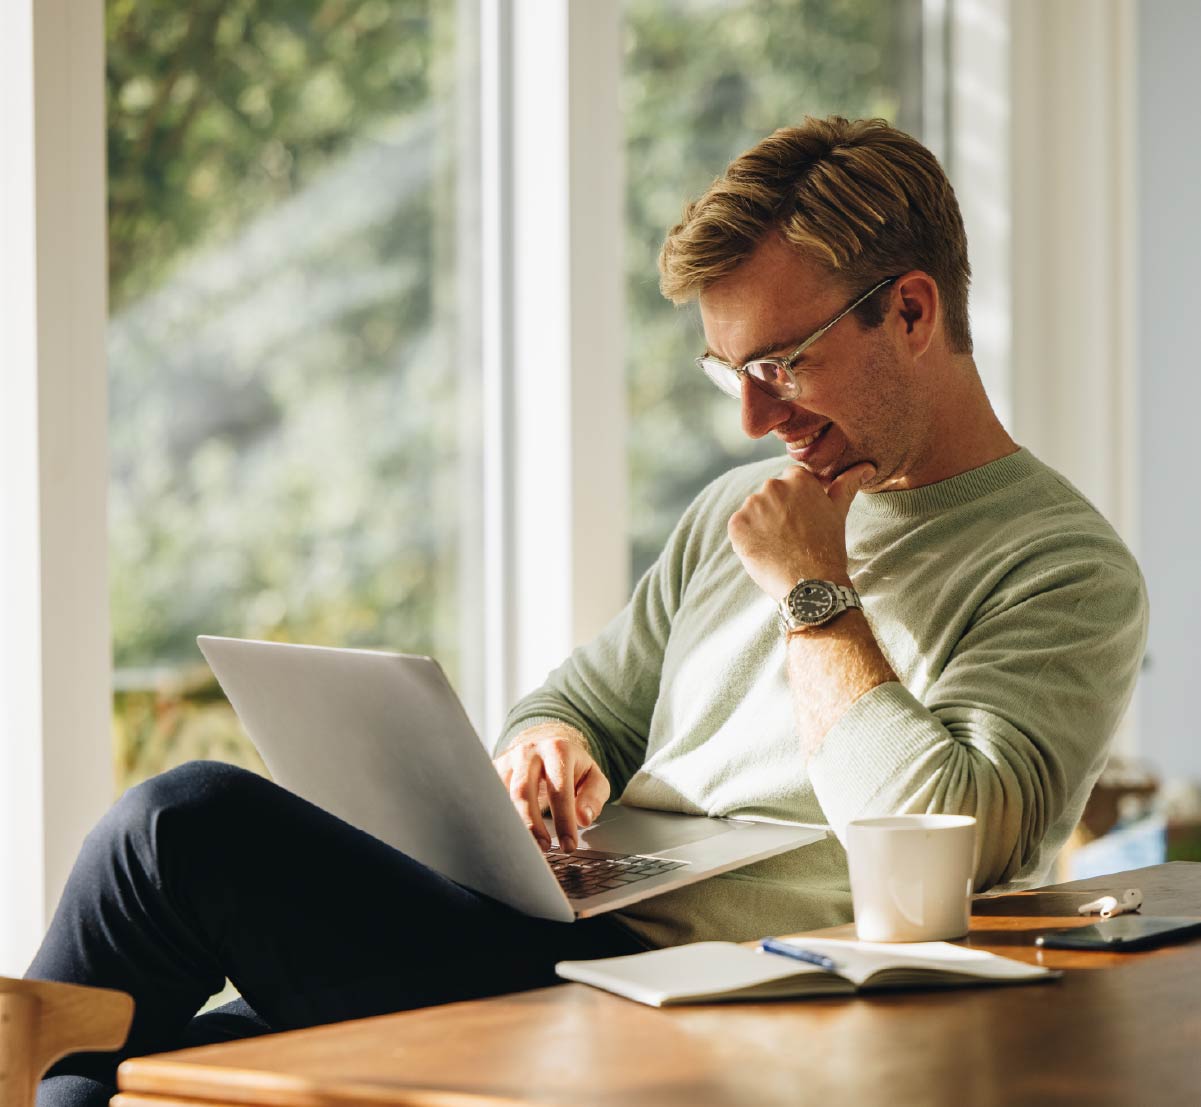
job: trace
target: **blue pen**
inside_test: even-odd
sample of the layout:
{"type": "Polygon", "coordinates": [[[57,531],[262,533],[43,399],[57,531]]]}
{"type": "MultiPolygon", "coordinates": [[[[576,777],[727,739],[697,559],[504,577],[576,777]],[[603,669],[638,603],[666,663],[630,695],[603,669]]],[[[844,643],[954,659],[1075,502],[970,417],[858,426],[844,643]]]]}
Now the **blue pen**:
{"type": "Polygon", "coordinates": [[[837,972],[836,962],[830,957],[821,953],[804,949],[772,937],[766,937],[761,940],[759,948],[765,952],[784,956],[796,960],[816,965],[830,972],[837,972]]]}

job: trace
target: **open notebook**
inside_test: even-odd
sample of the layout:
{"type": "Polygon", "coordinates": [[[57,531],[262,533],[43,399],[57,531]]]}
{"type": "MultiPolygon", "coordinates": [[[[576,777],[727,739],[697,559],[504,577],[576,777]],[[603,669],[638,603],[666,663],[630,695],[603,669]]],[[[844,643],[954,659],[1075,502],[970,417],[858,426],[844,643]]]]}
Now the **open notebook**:
{"type": "Polygon", "coordinates": [[[795,942],[798,947],[831,957],[835,971],[731,943],[703,942],[608,959],[560,962],[556,967],[557,974],[653,1006],[708,1002],[793,998],[892,989],[942,987],[1024,982],[1058,978],[1061,973],[977,950],[942,942],[896,944],[810,938],[795,942]]]}

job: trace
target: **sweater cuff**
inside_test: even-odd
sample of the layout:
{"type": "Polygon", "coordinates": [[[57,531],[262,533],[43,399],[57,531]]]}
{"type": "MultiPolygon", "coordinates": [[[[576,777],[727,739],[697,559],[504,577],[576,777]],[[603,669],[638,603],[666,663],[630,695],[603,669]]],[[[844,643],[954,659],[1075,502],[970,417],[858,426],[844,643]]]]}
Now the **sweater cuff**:
{"type": "Polygon", "coordinates": [[[510,724],[497,743],[493,751],[493,757],[497,757],[508,748],[521,733],[536,726],[550,724],[565,726],[582,736],[594,761],[604,770],[606,766],[597,744],[592,735],[583,730],[578,724],[568,719],[553,715],[536,714],[519,718],[510,724]]]}
{"type": "Polygon", "coordinates": [[[906,781],[911,781],[922,760],[950,740],[947,731],[930,710],[897,681],[880,684],[860,697],[828,732],[819,750],[811,757],[808,768],[810,779],[828,822],[845,846],[845,828],[850,819],[894,814],[906,781]]]}

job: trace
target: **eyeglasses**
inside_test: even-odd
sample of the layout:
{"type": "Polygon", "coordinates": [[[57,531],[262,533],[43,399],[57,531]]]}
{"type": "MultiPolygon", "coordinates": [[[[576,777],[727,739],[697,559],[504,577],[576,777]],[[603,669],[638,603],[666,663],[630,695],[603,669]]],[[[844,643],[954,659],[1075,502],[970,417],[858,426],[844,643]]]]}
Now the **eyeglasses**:
{"type": "Polygon", "coordinates": [[[810,336],[788,356],[783,358],[773,357],[755,359],[738,368],[712,356],[696,357],[696,363],[716,386],[732,397],[740,399],[742,392],[741,378],[745,375],[755,386],[773,398],[786,401],[794,400],[801,391],[793,369],[794,362],[843,318],[881,289],[899,279],[900,273],[881,281],[858,297],[810,336]]]}

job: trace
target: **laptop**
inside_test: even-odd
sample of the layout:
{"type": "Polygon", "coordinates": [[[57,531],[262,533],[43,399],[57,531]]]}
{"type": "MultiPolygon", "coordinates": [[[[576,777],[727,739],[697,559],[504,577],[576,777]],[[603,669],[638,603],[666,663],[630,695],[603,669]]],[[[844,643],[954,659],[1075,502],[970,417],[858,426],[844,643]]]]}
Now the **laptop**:
{"type": "Polygon", "coordinates": [[[423,656],[201,636],[197,642],[248,734],[277,783],[460,884],[533,916],[567,922],[621,908],[655,895],[819,841],[829,833],[825,825],[780,824],[689,815],[607,804],[574,853],[542,852],[517,810],[438,662],[423,656]]]}

